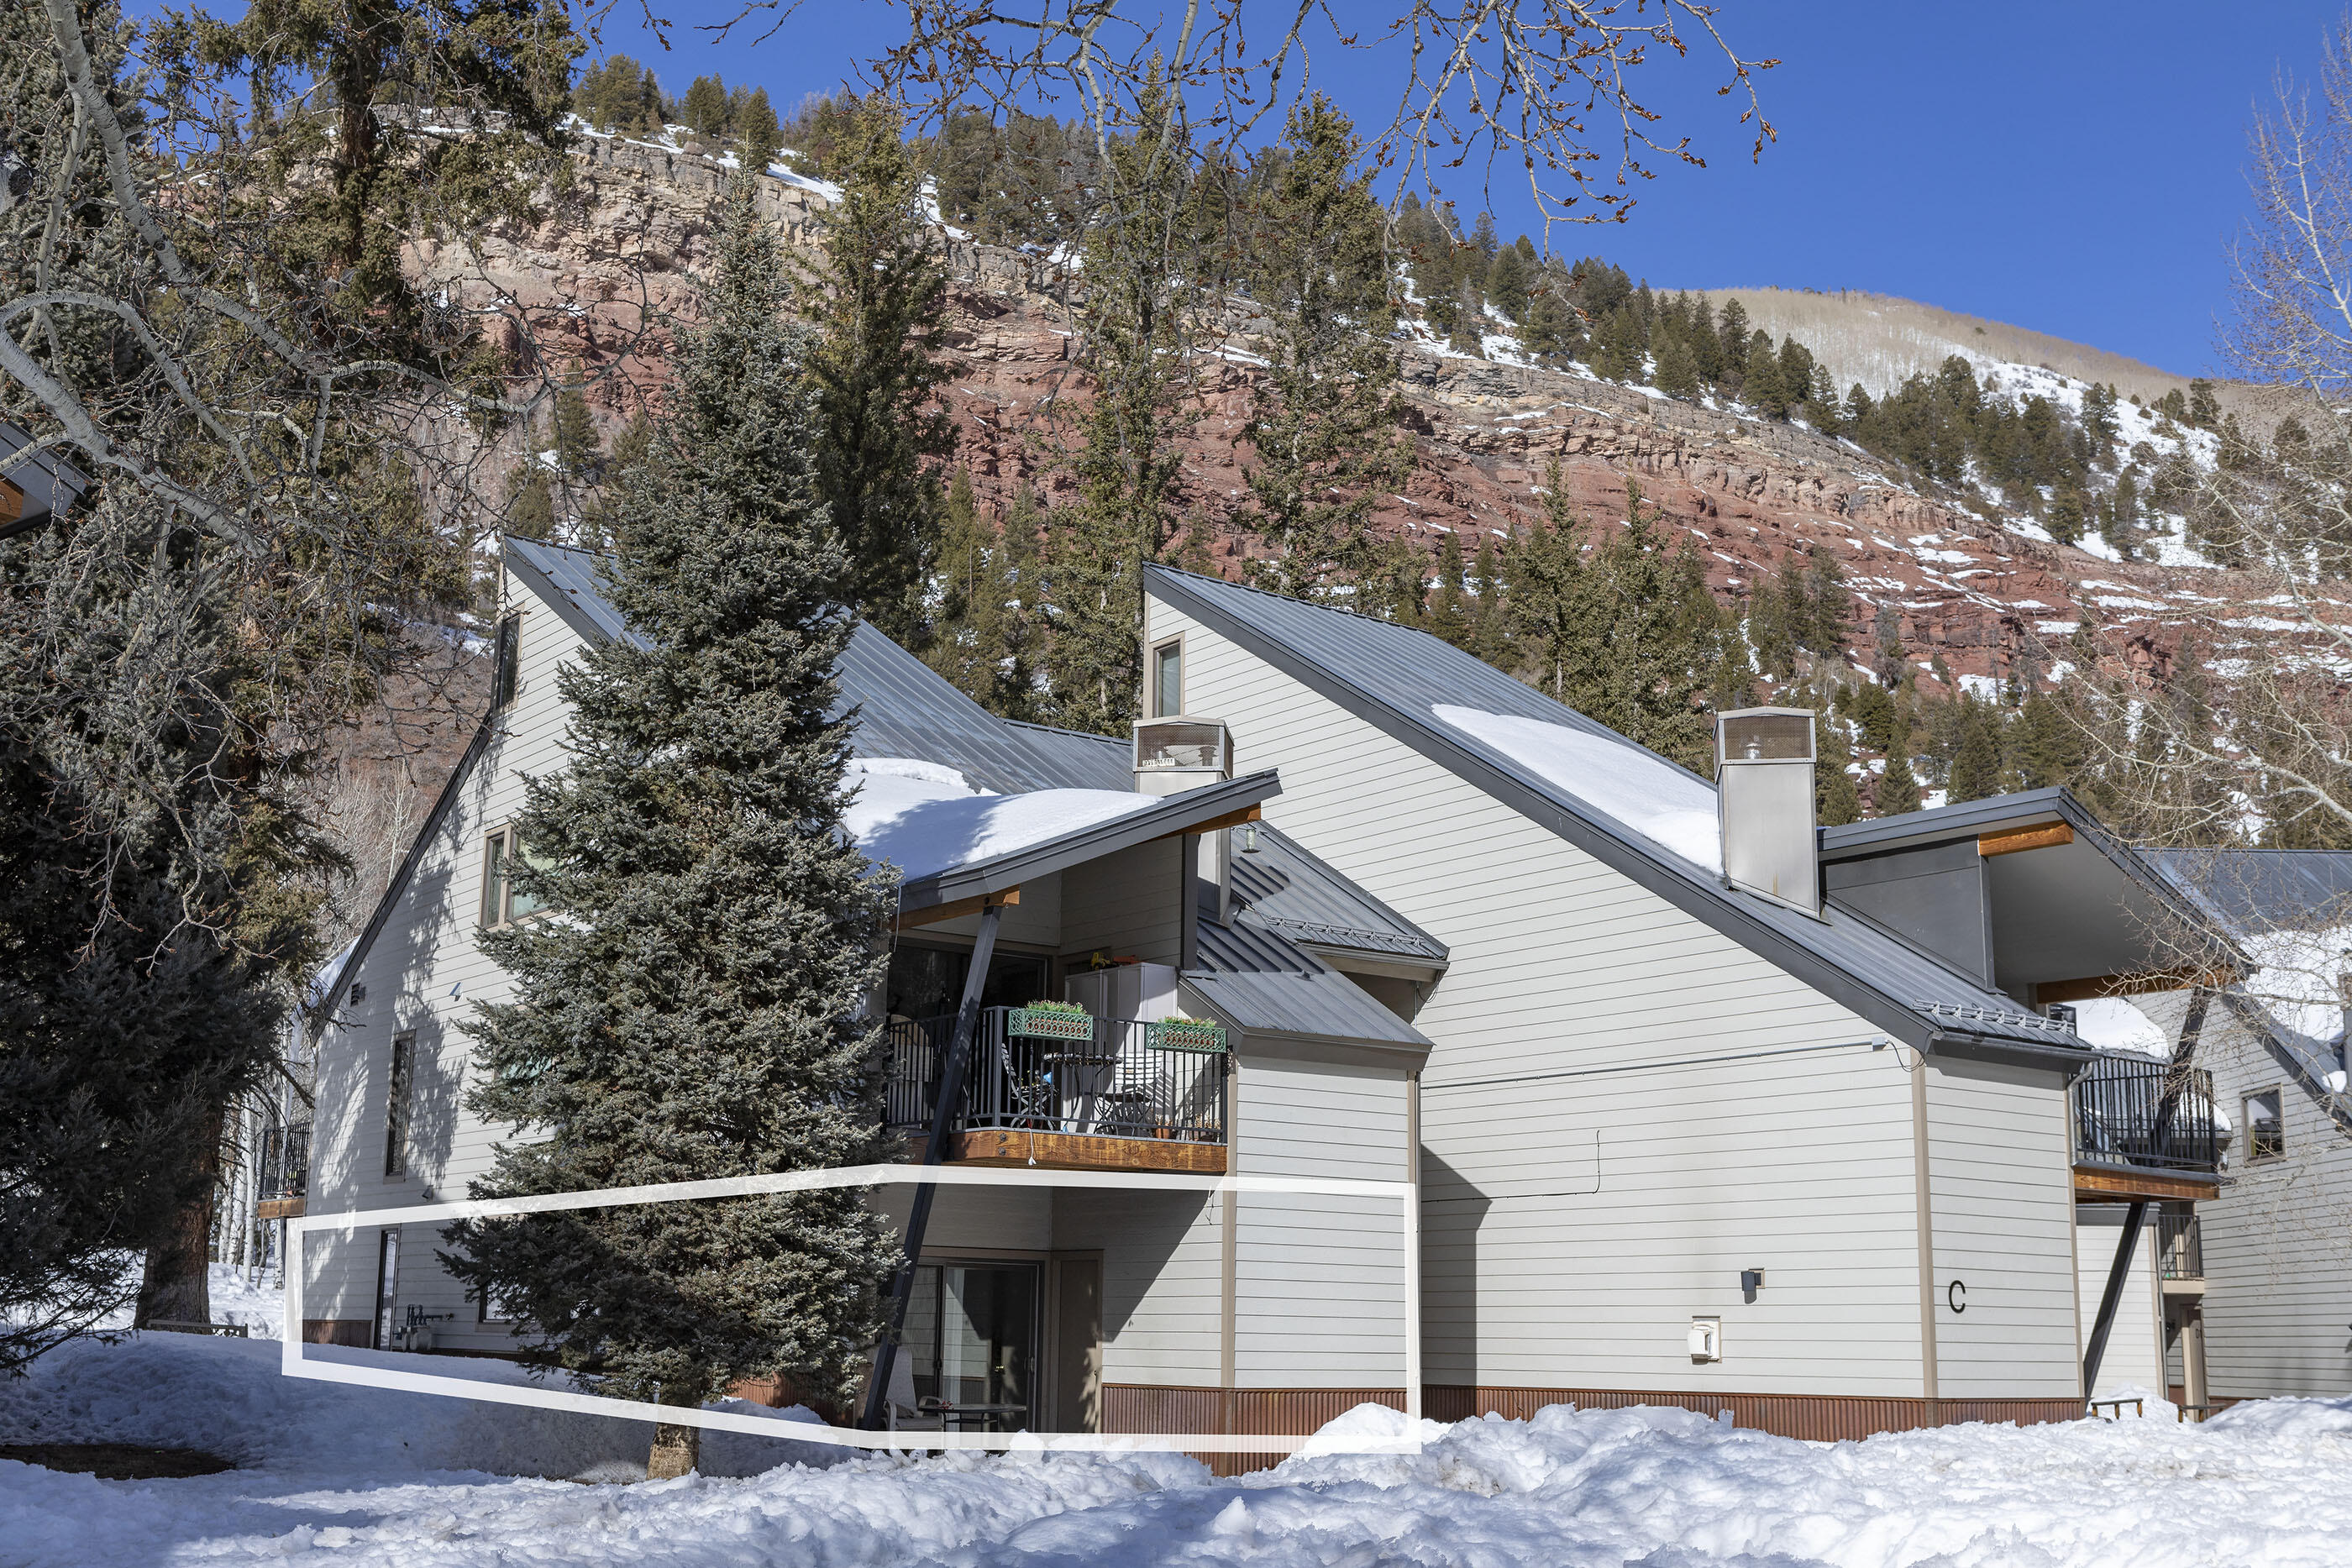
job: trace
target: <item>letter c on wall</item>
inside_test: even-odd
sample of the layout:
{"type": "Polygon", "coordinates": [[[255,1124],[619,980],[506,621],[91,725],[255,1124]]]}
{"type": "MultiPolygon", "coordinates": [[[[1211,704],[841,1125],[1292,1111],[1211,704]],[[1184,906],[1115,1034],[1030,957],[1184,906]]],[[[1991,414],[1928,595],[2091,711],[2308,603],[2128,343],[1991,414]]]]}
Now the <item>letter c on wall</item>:
{"type": "Polygon", "coordinates": [[[1948,1287],[1948,1303],[1955,1313],[1964,1312],[1966,1309],[1966,1289],[1963,1281],[1954,1279],[1948,1287]]]}

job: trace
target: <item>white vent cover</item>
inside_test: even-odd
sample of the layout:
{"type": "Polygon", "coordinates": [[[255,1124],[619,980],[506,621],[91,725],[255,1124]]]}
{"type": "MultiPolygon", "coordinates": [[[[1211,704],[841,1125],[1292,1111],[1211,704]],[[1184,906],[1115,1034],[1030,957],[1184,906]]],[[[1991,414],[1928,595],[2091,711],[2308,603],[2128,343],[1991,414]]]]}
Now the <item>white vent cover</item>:
{"type": "Polygon", "coordinates": [[[1175,716],[1139,720],[1134,723],[1133,777],[1139,792],[1166,796],[1232,778],[1232,739],[1229,728],[1220,720],[1175,716]]]}

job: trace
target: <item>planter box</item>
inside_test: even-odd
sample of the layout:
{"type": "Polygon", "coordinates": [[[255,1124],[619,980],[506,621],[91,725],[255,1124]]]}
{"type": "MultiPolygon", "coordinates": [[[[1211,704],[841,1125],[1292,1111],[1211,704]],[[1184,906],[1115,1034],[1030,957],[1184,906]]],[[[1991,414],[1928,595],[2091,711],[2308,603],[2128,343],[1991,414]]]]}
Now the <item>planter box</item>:
{"type": "Polygon", "coordinates": [[[1096,1019],[1090,1015],[1024,1008],[1012,1009],[1007,1023],[1007,1033],[1013,1037],[1067,1041],[1092,1041],[1096,1019]]]}
{"type": "Polygon", "coordinates": [[[1227,1034],[1224,1026],[1213,1022],[1185,1019],[1164,1019],[1152,1022],[1149,1027],[1148,1042],[1151,1048],[1202,1052],[1222,1052],[1227,1051],[1227,1034]]]}

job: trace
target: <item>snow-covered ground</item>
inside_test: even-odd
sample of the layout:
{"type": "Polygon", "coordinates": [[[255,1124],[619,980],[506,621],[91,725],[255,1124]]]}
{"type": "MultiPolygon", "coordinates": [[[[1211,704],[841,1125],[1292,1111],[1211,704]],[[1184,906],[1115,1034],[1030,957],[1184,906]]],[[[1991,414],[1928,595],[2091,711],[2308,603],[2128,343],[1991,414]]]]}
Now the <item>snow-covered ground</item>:
{"type": "MultiPolygon", "coordinates": [[[[711,1437],[719,1467],[765,1473],[639,1484],[540,1478],[615,1475],[645,1451],[642,1427],[279,1378],[274,1344],[161,1335],[60,1351],[0,1393],[0,1442],[106,1440],[206,1448],[242,1467],[214,1477],[117,1483],[0,1461],[0,1564],[350,1563],[434,1568],[443,1564],[1027,1565],[1265,1564],[1696,1568],[2055,1568],[2059,1565],[2339,1564],[2352,1561],[2352,1403],[2277,1401],[2237,1408],[2200,1428],[2157,1418],[2025,1428],[1967,1426],[1830,1446],[1770,1437],[1678,1410],[1545,1411],[1531,1421],[1427,1425],[1422,1455],[1309,1457],[1231,1481],[1178,1457],[854,1458],[818,1467],[791,1461],[792,1446],[711,1437]]],[[[1402,1418],[1360,1411],[1352,1425],[1391,1426],[1402,1418]]]]}

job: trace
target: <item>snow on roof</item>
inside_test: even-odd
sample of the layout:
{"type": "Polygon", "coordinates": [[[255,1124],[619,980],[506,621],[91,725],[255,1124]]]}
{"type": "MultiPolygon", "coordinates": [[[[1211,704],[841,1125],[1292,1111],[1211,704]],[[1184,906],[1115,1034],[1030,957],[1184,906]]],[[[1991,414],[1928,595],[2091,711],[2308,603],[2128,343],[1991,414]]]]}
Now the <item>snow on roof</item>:
{"type": "Polygon", "coordinates": [[[1083,789],[1052,789],[1006,795],[975,788],[957,770],[931,762],[897,758],[857,758],[849,763],[844,785],[857,791],[844,813],[844,827],[872,862],[891,863],[909,882],[1003,856],[1158,805],[1160,799],[1138,793],[1083,789]]]}
{"type": "Polygon", "coordinates": [[[2169,1058],[2170,1047],[2165,1031],[2137,1006],[2124,998],[2097,998],[2076,1002],[2075,1035],[2086,1042],[2101,1050],[2128,1052],[2159,1058],[2169,1058]]]}
{"type": "Polygon", "coordinates": [[[1449,705],[1435,705],[1433,716],[1498,751],[1599,812],[1710,873],[1721,873],[1722,862],[1716,794],[1711,786],[1654,756],[1609,737],[1549,722],[1449,705]]]}
{"type": "Polygon", "coordinates": [[[2326,1042],[2342,1032],[2344,1007],[2338,992],[2339,976],[2352,971],[2352,925],[2335,925],[2313,931],[2277,930],[2243,938],[2243,946],[2257,967],[2242,984],[2243,992],[2261,1006],[2278,1028],[2313,1042],[2326,1042]]]}

